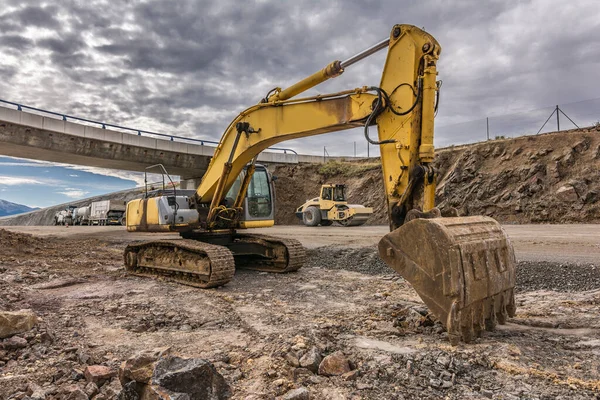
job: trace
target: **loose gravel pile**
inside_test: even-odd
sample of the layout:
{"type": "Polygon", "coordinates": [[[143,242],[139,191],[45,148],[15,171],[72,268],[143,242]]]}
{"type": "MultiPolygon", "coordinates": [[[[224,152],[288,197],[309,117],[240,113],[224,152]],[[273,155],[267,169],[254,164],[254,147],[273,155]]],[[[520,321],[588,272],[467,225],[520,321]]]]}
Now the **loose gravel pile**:
{"type": "Polygon", "coordinates": [[[551,262],[538,262],[522,261],[518,263],[516,272],[517,282],[517,290],[522,291],[545,290],[550,290],[562,292],[583,291],[598,289],[600,288],[600,267],[590,264],[567,264],[551,262]]]}
{"type": "MultiPolygon", "coordinates": [[[[585,291],[589,290],[600,289],[600,267],[592,264],[567,264],[551,262],[541,262],[519,261],[516,269],[517,291],[551,290],[562,292],[585,291]]],[[[369,275],[387,275],[396,273],[384,263],[379,256],[375,247],[366,247],[351,249],[331,246],[307,250],[307,259],[304,267],[321,267],[329,269],[340,269],[357,272],[369,275]]]]}
{"type": "Polygon", "coordinates": [[[305,267],[321,267],[329,269],[340,269],[357,272],[369,275],[384,275],[395,274],[394,270],[387,266],[379,256],[375,247],[365,247],[352,249],[333,246],[326,246],[307,250],[307,258],[305,262],[305,267]]]}

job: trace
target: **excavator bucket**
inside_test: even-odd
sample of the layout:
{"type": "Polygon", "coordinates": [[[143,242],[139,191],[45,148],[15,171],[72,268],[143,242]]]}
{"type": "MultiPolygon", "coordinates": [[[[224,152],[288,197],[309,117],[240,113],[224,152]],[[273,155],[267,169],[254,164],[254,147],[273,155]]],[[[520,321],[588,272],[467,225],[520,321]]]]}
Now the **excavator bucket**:
{"type": "Polygon", "coordinates": [[[417,219],[411,221],[383,237],[379,243],[379,254],[386,263],[410,282],[423,301],[446,328],[452,345],[457,345],[461,339],[467,343],[480,336],[483,330],[493,330],[497,323],[504,324],[508,317],[514,316],[516,309],[514,297],[515,275],[515,258],[513,248],[506,234],[498,222],[491,218],[482,216],[449,218],[417,219]]]}

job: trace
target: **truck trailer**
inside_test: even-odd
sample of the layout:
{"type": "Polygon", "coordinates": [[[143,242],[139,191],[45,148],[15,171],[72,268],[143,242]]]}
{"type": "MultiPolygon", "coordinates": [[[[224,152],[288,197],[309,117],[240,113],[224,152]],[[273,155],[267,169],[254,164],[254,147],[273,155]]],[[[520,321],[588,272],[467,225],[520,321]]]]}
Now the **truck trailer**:
{"type": "Polygon", "coordinates": [[[91,208],[89,220],[91,225],[125,225],[125,217],[126,203],[125,201],[111,200],[104,200],[102,201],[92,202],[90,208],[91,208]]]}

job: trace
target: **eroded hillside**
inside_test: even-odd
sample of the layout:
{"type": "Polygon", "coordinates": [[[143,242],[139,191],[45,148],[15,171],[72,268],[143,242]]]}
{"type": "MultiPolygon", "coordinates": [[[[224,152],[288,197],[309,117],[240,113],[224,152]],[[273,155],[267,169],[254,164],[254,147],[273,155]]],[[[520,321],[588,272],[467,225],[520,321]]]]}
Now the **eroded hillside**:
{"type": "MultiPolygon", "coordinates": [[[[593,128],[486,142],[474,145],[439,150],[435,161],[439,172],[437,201],[441,208],[454,207],[458,209],[460,215],[487,215],[506,223],[590,223],[600,222],[600,131],[593,128]]],[[[276,220],[278,224],[298,223],[293,210],[307,199],[317,196],[321,183],[345,183],[349,190],[349,201],[374,208],[375,214],[368,223],[375,224],[387,223],[381,171],[378,163],[349,163],[332,162],[325,165],[309,165],[279,166],[275,168],[278,210],[276,220]]]]}

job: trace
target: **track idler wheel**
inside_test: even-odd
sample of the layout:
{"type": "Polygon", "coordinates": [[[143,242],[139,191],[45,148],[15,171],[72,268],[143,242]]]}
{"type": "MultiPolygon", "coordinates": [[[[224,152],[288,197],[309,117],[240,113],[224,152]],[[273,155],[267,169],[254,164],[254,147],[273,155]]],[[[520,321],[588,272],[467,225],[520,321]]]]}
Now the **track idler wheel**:
{"type": "Polygon", "coordinates": [[[423,301],[447,329],[451,343],[455,346],[461,340],[467,343],[480,336],[483,330],[493,331],[497,323],[504,324],[508,317],[514,316],[516,309],[514,295],[516,262],[513,248],[506,234],[498,222],[488,216],[416,219],[407,223],[383,237],[379,243],[379,254],[386,263],[410,282],[423,301]]]}

